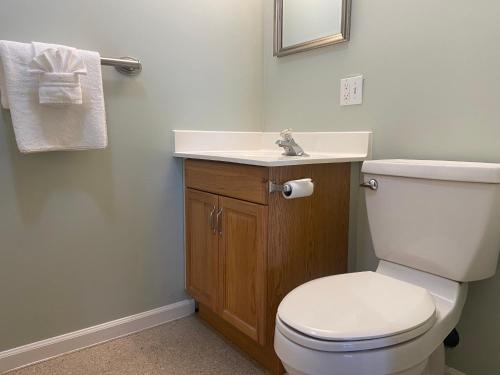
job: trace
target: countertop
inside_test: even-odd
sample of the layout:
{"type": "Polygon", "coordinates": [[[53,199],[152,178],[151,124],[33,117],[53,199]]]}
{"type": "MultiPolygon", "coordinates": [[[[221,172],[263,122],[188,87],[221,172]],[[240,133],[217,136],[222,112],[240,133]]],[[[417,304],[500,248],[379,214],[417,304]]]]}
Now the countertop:
{"type": "Polygon", "coordinates": [[[356,162],[371,159],[371,150],[372,132],[310,132],[306,133],[298,132],[293,134],[295,140],[304,150],[308,156],[286,156],[282,155],[283,150],[273,143],[280,138],[279,133],[245,132],[218,132],[196,131],[176,131],[174,133],[174,157],[208,160],[272,167],[280,166],[327,163],[356,162]]]}

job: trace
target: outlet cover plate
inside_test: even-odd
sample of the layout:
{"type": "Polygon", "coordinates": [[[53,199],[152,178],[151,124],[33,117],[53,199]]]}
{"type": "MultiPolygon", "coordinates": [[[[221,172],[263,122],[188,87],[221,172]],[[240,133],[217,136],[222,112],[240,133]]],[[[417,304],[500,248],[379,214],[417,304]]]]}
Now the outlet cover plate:
{"type": "Polygon", "coordinates": [[[340,106],[354,105],[358,105],[362,104],[363,98],[363,78],[362,74],[357,76],[341,79],[340,90],[340,106]]]}

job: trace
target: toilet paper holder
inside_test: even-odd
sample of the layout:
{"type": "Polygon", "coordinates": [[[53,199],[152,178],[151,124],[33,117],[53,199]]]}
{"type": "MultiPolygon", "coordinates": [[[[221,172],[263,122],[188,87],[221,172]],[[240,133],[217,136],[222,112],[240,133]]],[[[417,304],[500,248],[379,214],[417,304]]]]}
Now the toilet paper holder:
{"type": "MultiPolygon", "coordinates": [[[[289,193],[291,190],[289,185],[283,184],[278,184],[272,181],[269,181],[269,193],[279,192],[284,193],[289,193]]],[[[315,181],[310,180],[313,182],[315,181]]]]}
{"type": "Polygon", "coordinates": [[[269,181],[269,193],[280,192],[290,192],[290,187],[287,185],[274,183],[273,181],[269,181]]]}

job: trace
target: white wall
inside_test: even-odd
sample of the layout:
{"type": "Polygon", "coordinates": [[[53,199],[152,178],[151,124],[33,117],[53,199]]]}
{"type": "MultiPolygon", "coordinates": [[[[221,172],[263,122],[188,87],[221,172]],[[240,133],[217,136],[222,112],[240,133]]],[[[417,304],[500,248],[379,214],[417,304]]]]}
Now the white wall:
{"type": "MultiPolygon", "coordinates": [[[[264,25],[264,74],[265,78],[264,107],[264,129],[274,131],[288,127],[301,131],[329,131],[374,129],[374,158],[420,158],[500,162],[500,25],[498,21],[500,3],[483,0],[404,1],[392,0],[353,0],[351,42],[277,59],[272,57],[272,1],[266,2],[264,25]],[[360,73],[366,77],[363,106],[339,107],[339,79],[360,73]]],[[[468,374],[499,374],[498,338],[500,334],[500,274],[493,279],[472,284],[468,300],[459,329],[462,335],[462,345],[448,354],[450,363],[468,374]]],[[[374,269],[376,262],[371,245],[362,195],[354,188],[350,246],[358,249],[351,264],[358,269],[374,269]]],[[[358,180],[354,173],[353,182],[358,180]]]]}
{"type": "Polygon", "coordinates": [[[0,117],[0,301],[0,351],[175,302],[184,298],[184,259],[182,225],[182,179],[180,163],[172,158],[171,129],[260,129],[262,86],[262,10],[260,1],[236,2],[229,0],[163,0],[127,1],[5,0],[0,3],[0,39],[30,42],[34,40],[65,44],[98,51],[106,57],[134,56],[143,60],[144,70],[140,76],[131,78],[120,75],[109,67],[103,67],[104,83],[110,145],[105,151],[63,152],[28,155],[21,155],[16,148],[9,113],[2,110],[0,117]]]}

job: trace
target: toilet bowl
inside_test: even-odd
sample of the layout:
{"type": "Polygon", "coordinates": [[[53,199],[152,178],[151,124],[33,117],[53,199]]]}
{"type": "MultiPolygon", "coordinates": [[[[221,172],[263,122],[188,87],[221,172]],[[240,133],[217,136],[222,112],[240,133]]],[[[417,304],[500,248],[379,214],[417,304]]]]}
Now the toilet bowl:
{"type": "Polygon", "coordinates": [[[458,322],[467,294],[467,285],[389,262],[381,261],[375,273],[357,273],[327,277],[304,284],[287,295],[280,305],[276,319],[275,340],[275,349],[289,375],[384,375],[389,374],[442,375],[444,371],[444,354],[442,346],[443,340],[458,322]],[[346,337],[348,318],[348,327],[360,327],[354,335],[352,329],[346,337]],[[366,317],[378,313],[384,315],[366,321],[366,317]],[[328,321],[328,315],[341,319],[336,321],[328,321]],[[365,281],[372,283],[364,288],[365,281]],[[340,314],[348,314],[342,319],[340,314]]]}
{"type": "Polygon", "coordinates": [[[365,174],[367,208],[370,230],[376,255],[380,260],[376,272],[362,272],[326,277],[308,282],[291,291],[282,301],[277,311],[274,344],[275,350],[289,375],[443,375],[445,364],[443,341],[458,323],[467,296],[467,281],[485,279],[495,274],[500,246],[500,164],[494,164],[407,160],[365,161],[362,170],[365,174]]]}

